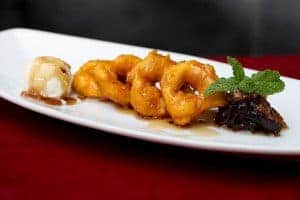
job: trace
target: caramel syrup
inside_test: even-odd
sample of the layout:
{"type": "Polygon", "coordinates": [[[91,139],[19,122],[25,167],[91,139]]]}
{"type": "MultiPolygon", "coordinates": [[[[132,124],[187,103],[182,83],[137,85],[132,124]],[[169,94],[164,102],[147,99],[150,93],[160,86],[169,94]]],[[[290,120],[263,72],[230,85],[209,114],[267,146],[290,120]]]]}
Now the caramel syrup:
{"type": "MultiPolygon", "coordinates": [[[[192,132],[192,134],[198,135],[202,137],[214,137],[218,135],[218,132],[208,126],[207,125],[212,123],[214,119],[215,113],[215,111],[211,110],[209,110],[204,113],[203,113],[199,119],[198,118],[199,123],[183,127],[177,126],[173,124],[172,124],[170,119],[155,119],[141,118],[148,121],[148,127],[159,131],[167,128],[167,129],[176,131],[180,131],[187,130],[191,132],[192,132]]],[[[49,105],[53,105],[58,106],[64,105],[64,101],[66,105],[73,105],[77,103],[78,102],[77,98],[81,100],[85,99],[87,97],[80,96],[76,98],[72,97],[54,98],[45,97],[35,93],[31,92],[23,91],[21,94],[22,96],[38,100],[49,105]]],[[[134,115],[138,118],[138,115],[134,110],[118,106],[114,107],[118,112],[126,114],[134,115]]]]}
{"type": "Polygon", "coordinates": [[[73,105],[77,103],[77,99],[73,97],[54,98],[46,97],[45,97],[35,93],[24,91],[22,93],[21,91],[21,96],[31,98],[42,102],[46,104],[51,105],[60,106],[65,104],[68,105],[73,105]]]}
{"type": "Polygon", "coordinates": [[[215,137],[219,134],[216,130],[211,127],[213,123],[216,112],[217,111],[211,110],[209,110],[203,113],[195,124],[190,125],[182,127],[171,123],[171,119],[165,118],[167,119],[159,119],[147,118],[138,116],[138,115],[134,110],[118,106],[115,106],[116,111],[120,112],[121,113],[133,115],[138,118],[141,119],[147,120],[149,129],[150,128],[159,131],[166,129],[174,131],[183,131],[187,130],[191,132],[192,134],[197,135],[203,137],[215,137]]]}

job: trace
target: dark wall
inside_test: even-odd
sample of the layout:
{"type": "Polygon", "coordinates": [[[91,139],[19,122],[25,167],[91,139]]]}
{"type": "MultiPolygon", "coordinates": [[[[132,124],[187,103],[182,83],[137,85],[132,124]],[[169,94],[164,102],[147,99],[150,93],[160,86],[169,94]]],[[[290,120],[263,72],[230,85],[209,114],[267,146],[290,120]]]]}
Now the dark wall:
{"type": "Polygon", "coordinates": [[[21,26],[71,34],[107,40],[170,50],[200,55],[218,55],[241,54],[253,55],[266,54],[283,54],[300,53],[300,38],[298,34],[300,30],[300,1],[265,0],[148,0],[22,0],[0,0],[0,29],[21,26]]]}

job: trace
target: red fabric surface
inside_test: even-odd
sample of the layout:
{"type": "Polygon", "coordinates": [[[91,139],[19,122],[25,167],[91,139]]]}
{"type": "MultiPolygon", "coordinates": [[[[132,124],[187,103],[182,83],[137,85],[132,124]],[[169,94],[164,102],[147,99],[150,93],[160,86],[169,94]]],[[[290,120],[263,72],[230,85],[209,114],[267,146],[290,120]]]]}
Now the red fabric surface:
{"type": "MultiPolygon", "coordinates": [[[[13,199],[33,200],[38,199],[165,199],[244,199],[300,199],[300,162],[258,159],[203,151],[193,150],[150,143],[113,135],[81,127],[47,117],[24,109],[0,99],[0,190],[0,200],[13,199]]],[[[255,57],[240,57],[243,63],[249,67],[261,69],[267,67],[279,70],[282,74],[300,78],[300,56],[255,57]]],[[[217,60],[224,60],[224,57],[218,57],[217,60]]]]}

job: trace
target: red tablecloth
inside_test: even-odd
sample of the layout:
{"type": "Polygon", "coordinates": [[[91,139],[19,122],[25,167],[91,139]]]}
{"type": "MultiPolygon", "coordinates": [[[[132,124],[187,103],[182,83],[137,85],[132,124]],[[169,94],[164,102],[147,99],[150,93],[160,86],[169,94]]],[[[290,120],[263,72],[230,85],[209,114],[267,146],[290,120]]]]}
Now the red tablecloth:
{"type": "MultiPolygon", "coordinates": [[[[24,109],[0,99],[0,196],[0,200],[13,199],[31,200],[38,199],[126,199],[220,199],[300,199],[300,163],[240,157],[200,151],[149,143],[84,128],[47,117],[24,109]]],[[[259,69],[267,67],[279,70],[284,75],[300,78],[300,56],[255,57],[239,57],[246,66],[259,69]]],[[[224,60],[224,57],[218,57],[217,60],[224,60]]]]}

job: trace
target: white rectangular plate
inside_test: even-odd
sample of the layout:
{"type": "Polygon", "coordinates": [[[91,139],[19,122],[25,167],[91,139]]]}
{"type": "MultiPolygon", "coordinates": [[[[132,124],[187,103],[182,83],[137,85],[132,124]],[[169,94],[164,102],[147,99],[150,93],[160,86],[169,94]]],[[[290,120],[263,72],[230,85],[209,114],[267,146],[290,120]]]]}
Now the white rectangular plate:
{"type": "MultiPolygon", "coordinates": [[[[206,128],[217,132],[217,136],[209,137],[204,132],[196,134],[188,129],[184,130],[173,129],[170,125],[165,127],[155,128],[150,120],[141,119],[129,114],[118,112],[112,104],[89,100],[83,102],[73,106],[50,106],[34,101],[22,98],[20,94],[22,86],[22,78],[26,64],[38,56],[46,55],[58,57],[68,62],[72,67],[72,72],[76,71],[83,63],[90,59],[100,58],[103,59],[114,59],[118,54],[130,53],[142,57],[146,55],[150,49],[146,48],[70,36],[27,29],[12,29],[0,32],[0,97],[21,106],[36,112],[44,114],[58,119],[112,133],[149,141],[169,144],[200,149],[242,153],[261,154],[284,155],[300,155],[300,118],[298,112],[300,105],[300,81],[295,79],[284,77],[286,88],[282,93],[270,97],[271,104],[280,112],[286,121],[289,127],[287,130],[283,130],[280,137],[269,136],[261,134],[252,134],[245,131],[237,132],[233,132],[227,129],[213,126],[206,128]]],[[[182,60],[195,59],[201,62],[214,65],[219,76],[230,76],[232,72],[230,67],[226,64],[202,58],[163,51],[159,51],[162,53],[170,53],[172,58],[177,61],[182,60]]],[[[250,74],[255,71],[247,69],[246,73],[250,74]]]]}

